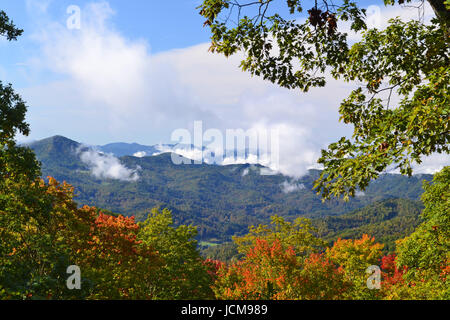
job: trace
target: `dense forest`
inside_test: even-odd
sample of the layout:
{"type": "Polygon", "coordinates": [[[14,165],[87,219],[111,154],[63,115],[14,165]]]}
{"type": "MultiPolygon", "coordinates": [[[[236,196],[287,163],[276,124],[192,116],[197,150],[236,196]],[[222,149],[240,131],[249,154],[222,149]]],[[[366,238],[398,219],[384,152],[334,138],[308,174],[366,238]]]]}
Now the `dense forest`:
{"type": "MultiPolygon", "coordinates": [[[[330,242],[318,236],[319,232],[331,238],[336,237],[332,230],[324,231],[324,224],[333,224],[330,219],[325,219],[318,229],[311,220],[301,217],[291,223],[275,215],[270,224],[251,227],[247,235],[233,238],[238,254],[231,262],[201,258],[195,238],[197,231],[195,227],[186,225],[174,226],[170,210],[153,210],[144,222],[136,223],[134,217],[106,214],[93,207],[80,207],[73,200],[73,188],[52,179],[46,184],[42,179],[28,184],[9,181],[7,194],[2,194],[2,246],[0,282],[0,297],[4,299],[446,299],[450,298],[448,278],[449,204],[448,194],[450,178],[450,167],[434,177],[434,183],[424,183],[425,191],[422,197],[424,205],[420,223],[409,236],[397,240],[395,250],[389,254],[384,253],[384,245],[362,232],[371,231],[386,236],[388,243],[395,234],[382,232],[391,227],[376,222],[397,220],[400,228],[403,220],[418,218],[404,211],[409,208],[420,209],[414,203],[392,200],[376,204],[352,215],[341,216],[338,223],[349,228],[341,233],[354,239],[339,238],[330,242]],[[80,290],[68,290],[66,269],[70,264],[81,268],[80,290]],[[381,266],[379,289],[368,288],[366,269],[371,266],[381,266]]],[[[397,232],[409,232],[408,228],[397,232]]]]}
{"type": "MultiPolygon", "coordinates": [[[[93,176],[91,167],[80,159],[80,153],[84,150],[89,150],[100,157],[107,157],[107,154],[101,154],[102,147],[92,150],[75,141],[60,136],[56,136],[29,144],[41,163],[43,179],[50,175],[59,181],[66,181],[75,187],[78,202],[125,215],[134,215],[138,221],[143,221],[152,208],[167,208],[171,210],[177,224],[192,224],[198,227],[198,239],[204,243],[221,243],[229,241],[233,235],[245,235],[249,226],[270,222],[270,217],[276,214],[290,221],[300,216],[317,219],[349,213],[378,201],[394,198],[403,198],[413,201],[418,201],[423,191],[422,180],[432,180],[432,175],[417,175],[410,178],[395,174],[385,174],[367,188],[363,194],[347,202],[340,200],[329,200],[325,202],[312,190],[315,180],[320,174],[320,170],[310,170],[308,174],[298,179],[279,174],[271,176],[259,175],[260,166],[252,166],[247,164],[222,166],[205,164],[192,166],[173,165],[170,153],[139,158],[133,156],[125,152],[123,143],[119,149],[109,147],[105,150],[119,154],[126,154],[119,158],[121,164],[130,169],[138,167],[139,180],[129,181],[93,176]],[[287,193],[283,187],[284,182],[298,187],[287,193]]],[[[417,216],[418,212],[410,212],[417,216]]],[[[128,146],[134,151],[133,145],[128,146]]]]}
{"type": "MultiPolygon", "coordinates": [[[[396,247],[396,241],[410,235],[421,222],[420,213],[423,207],[420,202],[403,199],[391,199],[376,202],[356,211],[337,216],[329,216],[309,219],[316,230],[316,234],[330,245],[338,239],[354,239],[359,238],[366,234],[373,236],[379,243],[383,244],[383,254],[394,254],[396,247]]],[[[219,245],[207,246],[201,246],[202,254],[206,257],[223,261],[232,261],[241,256],[237,249],[236,243],[231,242],[227,242],[219,245]]]]}

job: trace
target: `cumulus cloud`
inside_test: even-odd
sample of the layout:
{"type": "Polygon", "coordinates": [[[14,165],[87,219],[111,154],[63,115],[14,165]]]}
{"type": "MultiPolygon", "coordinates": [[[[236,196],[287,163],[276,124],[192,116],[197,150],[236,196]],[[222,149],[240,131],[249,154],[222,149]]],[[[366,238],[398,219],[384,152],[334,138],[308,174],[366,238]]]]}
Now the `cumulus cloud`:
{"type": "Polygon", "coordinates": [[[120,160],[112,155],[99,152],[93,149],[88,149],[83,151],[79,150],[78,152],[81,160],[90,167],[92,174],[96,177],[102,179],[112,179],[126,181],[137,181],[139,177],[137,170],[133,170],[126,167],[120,163],[120,160]]]}
{"type": "Polygon", "coordinates": [[[439,171],[443,169],[444,166],[446,166],[450,165],[450,155],[444,154],[434,154],[432,155],[424,158],[421,164],[417,164],[413,165],[414,173],[421,174],[434,174],[439,171]]]}
{"type": "MultiPolygon", "coordinates": [[[[421,164],[413,162],[412,166],[414,174],[434,174],[442,170],[444,166],[450,165],[450,155],[446,154],[440,154],[436,153],[423,158],[421,164]]],[[[400,169],[396,168],[393,165],[385,171],[388,173],[400,174],[400,169]]]]}
{"type": "MultiPolygon", "coordinates": [[[[428,24],[434,16],[434,12],[428,2],[414,1],[405,5],[386,6],[380,5],[370,5],[366,7],[367,25],[370,28],[385,29],[388,25],[389,20],[399,17],[402,21],[417,20],[421,20],[428,24]]],[[[361,33],[355,33],[350,27],[352,23],[344,21],[340,23],[340,29],[347,33],[350,41],[355,42],[360,41],[362,38],[361,33]]]]}
{"type": "Polygon", "coordinates": [[[281,186],[283,193],[290,193],[306,189],[305,185],[300,183],[300,184],[293,182],[284,181],[281,185],[281,186]]]}

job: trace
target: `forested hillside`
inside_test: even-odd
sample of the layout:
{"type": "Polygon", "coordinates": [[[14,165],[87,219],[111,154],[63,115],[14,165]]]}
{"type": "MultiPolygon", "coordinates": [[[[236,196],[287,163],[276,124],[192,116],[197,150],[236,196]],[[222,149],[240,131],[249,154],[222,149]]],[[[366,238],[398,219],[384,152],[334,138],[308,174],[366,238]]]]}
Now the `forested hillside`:
{"type": "MultiPolygon", "coordinates": [[[[395,252],[396,247],[395,242],[411,234],[421,222],[420,213],[423,207],[420,201],[416,201],[404,199],[390,199],[375,202],[355,211],[337,216],[331,216],[315,218],[311,219],[313,225],[317,231],[317,235],[323,239],[331,245],[338,239],[354,239],[359,238],[366,234],[372,235],[376,241],[384,245],[383,251],[387,254],[395,252]]],[[[240,257],[236,245],[231,242],[228,242],[217,246],[203,247],[202,253],[206,257],[223,261],[230,261],[240,257]]]]}
{"type": "Polygon", "coordinates": [[[408,178],[400,175],[386,174],[376,181],[363,193],[349,202],[334,200],[322,202],[312,189],[314,181],[320,173],[318,170],[310,170],[309,174],[296,180],[280,174],[271,176],[260,175],[260,166],[236,165],[221,166],[204,164],[200,165],[174,165],[169,153],[147,157],[122,156],[119,161],[128,169],[135,169],[140,178],[135,181],[123,181],[115,179],[101,178],[94,176],[90,167],[80,159],[80,153],[88,149],[77,142],[58,136],[30,144],[42,164],[43,177],[51,176],[60,181],[65,181],[76,187],[77,201],[122,214],[135,213],[139,221],[143,221],[153,207],[168,208],[172,210],[176,222],[180,224],[192,224],[198,226],[200,240],[216,243],[231,240],[231,235],[241,235],[247,232],[249,226],[268,222],[271,216],[276,214],[291,221],[300,216],[314,218],[319,218],[344,214],[366,206],[376,201],[392,198],[403,198],[417,201],[422,193],[422,181],[431,179],[432,175],[424,175],[408,178]],[[282,184],[294,185],[294,190],[290,192],[286,191],[282,184]]]}

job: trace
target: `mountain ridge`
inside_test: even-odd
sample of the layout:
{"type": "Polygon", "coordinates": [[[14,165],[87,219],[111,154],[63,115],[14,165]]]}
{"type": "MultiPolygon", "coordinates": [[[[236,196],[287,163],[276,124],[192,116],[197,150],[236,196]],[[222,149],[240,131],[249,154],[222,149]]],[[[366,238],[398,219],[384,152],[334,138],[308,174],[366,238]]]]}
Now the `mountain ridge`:
{"type": "MultiPolygon", "coordinates": [[[[196,165],[176,165],[172,163],[170,153],[146,157],[122,156],[113,161],[116,166],[121,165],[139,176],[135,181],[123,181],[94,176],[92,167],[80,159],[80,152],[92,150],[75,141],[60,136],[56,136],[30,144],[42,166],[43,177],[52,176],[60,181],[65,181],[73,185],[77,194],[79,203],[95,206],[125,215],[135,215],[138,220],[143,220],[153,207],[167,207],[173,211],[176,223],[198,225],[200,239],[219,242],[228,241],[232,235],[245,234],[249,225],[269,222],[270,216],[277,214],[291,221],[299,216],[319,218],[329,216],[338,216],[364,207],[373,202],[393,198],[404,198],[416,201],[422,192],[422,181],[417,177],[408,178],[400,175],[386,174],[370,185],[364,194],[346,203],[340,200],[333,200],[323,203],[311,188],[320,171],[311,169],[306,176],[296,179],[280,174],[269,176],[260,175],[260,166],[237,164],[224,166],[204,164],[196,165]],[[283,183],[303,185],[291,192],[284,192],[283,183]]],[[[99,158],[103,165],[109,161],[107,157],[101,154],[99,158]]],[[[421,175],[426,180],[431,180],[432,175],[421,175]]]]}

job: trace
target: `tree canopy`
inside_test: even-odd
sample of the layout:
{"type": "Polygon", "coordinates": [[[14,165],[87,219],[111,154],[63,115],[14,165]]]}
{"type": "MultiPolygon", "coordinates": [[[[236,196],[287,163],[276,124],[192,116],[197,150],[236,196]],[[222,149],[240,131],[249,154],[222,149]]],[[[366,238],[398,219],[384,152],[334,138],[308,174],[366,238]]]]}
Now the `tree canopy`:
{"type": "MultiPolygon", "coordinates": [[[[11,179],[15,180],[25,177],[35,179],[39,174],[39,167],[34,155],[28,148],[23,148],[16,145],[15,138],[16,134],[20,133],[26,136],[30,133],[29,125],[26,123],[25,118],[27,107],[20,95],[15,92],[11,84],[5,85],[0,80],[0,175],[2,179],[0,183],[0,188],[5,187],[4,182],[11,179]]],[[[17,28],[4,11],[0,11],[0,36],[5,37],[9,41],[16,40],[24,31],[17,28]]]]}
{"type": "MultiPolygon", "coordinates": [[[[334,2],[325,1],[275,0],[246,1],[224,0],[205,0],[199,8],[200,14],[206,18],[205,25],[211,28],[211,51],[229,56],[241,51],[245,57],[241,63],[241,69],[286,88],[307,91],[312,87],[322,87],[326,85],[326,75],[349,82],[355,82],[356,89],[340,104],[341,121],[354,127],[353,137],[344,137],[324,150],[318,162],[324,166],[324,170],[314,186],[324,199],[342,196],[347,199],[359,189],[363,190],[386,169],[396,166],[402,174],[411,175],[413,163],[421,163],[422,158],[433,153],[448,153],[449,133],[450,94],[449,3],[442,0],[428,0],[436,15],[428,25],[422,19],[402,21],[398,18],[391,19],[385,29],[369,28],[365,9],[358,6],[357,2],[349,0],[334,2]],[[349,22],[352,30],[360,34],[361,40],[353,43],[339,25],[345,21],[349,22]],[[309,8],[307,20],[297,19],[295,15],[309,8]],[[280,5],[273,9],[275,2],[280,5]],[[283,3],[286,10],[280,9],[283,3]]],[[[395,0],[385,0],[385,5],[395,5],[395,0]]],[[[399,5],[411,1],[398,0],[399,5]]]]}
{"type": "Polygon", "coordinates": [[[1,36],[5,36],[9,41],[13,40],[17,40],[17,37],[22,35],[23,31],[23,30],[16,27],[13,22],[7,15],[3,10],[0,10],[0,34],[1,36]]]}

